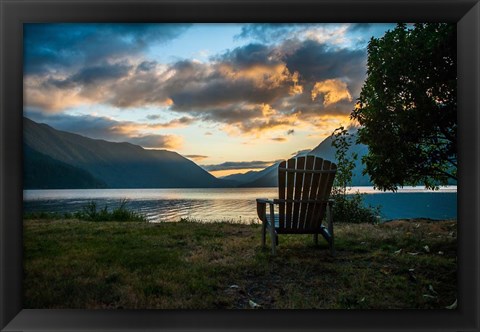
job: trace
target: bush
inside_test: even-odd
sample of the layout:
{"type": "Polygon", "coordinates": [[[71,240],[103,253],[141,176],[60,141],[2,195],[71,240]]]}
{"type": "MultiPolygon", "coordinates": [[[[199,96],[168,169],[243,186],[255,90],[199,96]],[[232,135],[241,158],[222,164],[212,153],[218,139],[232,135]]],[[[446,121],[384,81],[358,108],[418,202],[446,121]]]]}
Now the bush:
{"type": "Polygon", "coordinates": [[[348,152],[349,148],[354,141],[348,130],[343,127],[339,127],[333,133],[334,139],[331,145],[336,149],[337,171],[332,190],[331,197],[334,201],[334,218],[335,222],[364,223],[377,223],[381,208],[377,207],[365,206],[363,202],[363,195],[358,192],[353,194],[347,194],[347,187],[349,187],[352,181],[353,171],[355,167],[355,161],[359,155],[352,153],[349,157],[348,152]]]}
{"type": "Polygon", "coordinates": [[[334,216],[334,222],[357,223],[369,223],[373,224],[378,223],[380,214],[380,207],[365,206],[363,200],[363,195],[357,192],[357,193],[349,195],[335,195],[332,197],[334,200],[334,206],[333,210],[334,216]]]}
{"type": "Polygon", "coordinates": [[[144,222],[148,219],[143,215],[133,211],[126,209],[127,200],[122,200],[119,206],[111,211],[108,211],[108,206],[106,205],[102,210],[97,210],[97,206],[96,202],[92,201],[87,204],[82,210],[74,214],[76,218],[88,221],[135,221],[144,222]]]}

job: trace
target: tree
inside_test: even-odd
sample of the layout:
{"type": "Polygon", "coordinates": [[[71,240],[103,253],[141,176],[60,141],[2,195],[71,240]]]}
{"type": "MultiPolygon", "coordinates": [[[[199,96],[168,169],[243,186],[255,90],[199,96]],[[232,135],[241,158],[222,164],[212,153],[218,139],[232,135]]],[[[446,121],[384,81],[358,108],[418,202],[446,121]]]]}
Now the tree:
{"type": "Polygon", "coordinates": [[[334,138],[331,145],[335,148],[335,155],[337,163],[337,170],[333,186],[332,193],[333,195],[337,195],[345,199],[346,197],[348,188],[352,182],[353,170],[355,167],[355,161],[358,157],[358,154],[354,153],[348,154],[349,148],[352,144],[353,139],[347,130],[342,126],[334,130],[333,135],[334,138]]]}
{"type": "Polygon", "coordinates": [[[366,167],[364,173],[368,173],[377,189],[397,191],[398,186],[422,184],[431,189],[447,184],[450,179],[457,180],[457,152],[456,148],[457,126],[457,108],[456,95],[457,91],[456,60],[456,25],[443,23],[424,23],[410,27],[405,24],[398,24],[396,28],[386,32],[382,38],[371,38],[368,47],[367,77],[351,117],[361,125],[358,136],[358,142],[369,146],[369,152],[362,160],[366,167]]]}
{"type": "Polygon", "coordinates": [[[334,201],[335,211],[335,219],[337,222],[360,223],[376,223],[380,214],[380,207],[365,206],[363,199],[363,195],[358,192],[349,194],[348,189],[351,185],[353,173],[355,166],[355,161],[358,156],[356,153],[349,153],[350,146],[354,143],[354,139],[347,129],[342,126],[336,129],[333,133],[333,138],[332,145],[335,149],[336,162],[337,166],[337,170],[331,194],[334,201]]]}

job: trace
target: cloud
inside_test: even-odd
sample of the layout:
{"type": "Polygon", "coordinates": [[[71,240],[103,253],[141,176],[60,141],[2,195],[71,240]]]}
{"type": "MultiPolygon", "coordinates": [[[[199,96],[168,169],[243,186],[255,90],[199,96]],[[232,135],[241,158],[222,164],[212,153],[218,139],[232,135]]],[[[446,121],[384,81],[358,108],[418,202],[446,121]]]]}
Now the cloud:
{"type": "Polygon", "coordinates": [[[245,39],[250,38],[254,40],[259,41],[263,43],[268,43],[273,41],[277,41],[282,38],[286,38],[291,37],[291,35],[295,30],[299,30],[308,26],[307,24],[285,23],[253,23],[242,26],[241,31],[238,35],[235,36],[236,39],[245,39]]]}
{"type": "Polygon", "coordinates": [[[324,43],[313,40],[307,40],[303,42],[292,42],[284,46],[290,48],[290,52],[285,59],[288,68],[293,71],[297,71],[304,80],[311,81],[318,81],[333,78],[341,77],[364,78],[366,75],[366,65],[367,55],[366,50],[336,49],[331,49],[324,43]]]}
{"type": "Polygon", "coordinates": [[[24,27],[24,73],[29,74],[42,74],[82,68],[86,65],[95,65],[112,59],[127,58],[140,54],[156,43],[165,43],[179,36],[189,28],[190,24],[160,24],[138,23],[26,23],[24,27]]]}
{"type": "Polygon", "coordinates": [[[202,167],[208,171],[234,170],[247,169],[262,169],[267,167],[279,161],[250,161],[248,162],[225,162],[220,164],[212,165],[202,165],[202,167]]]}
{"type": "Polygon", "coordinates": [[[148,72],[155,69],[158,63],[155,61],[142,61],[137,67],[137,72],[148,72]]]}
{"type": "Polygon", "coordinates": [[[145,148],[160,149],[176,149],[180,147],[182,143],[182,139],[180,137],[173,135],[144,135],[142,136],[128,137],[128,141],[134,144],[139,145],[145,148]]]}
{"type": "Polygon", "coordinates": [[[330,48],[355,48],[355,43],[351,42],[357,38],[352,35],[358,32],[363,32],[371,29],[372,25],[363,23],[359,24],[343,23],[339,24],[325,23],[260,23],[249,24],[243,25],[241,31],[236,37],[237,40],[246,39],[252,40],[266,44],[282,42],[289,40],[294,40],[301,41],[312,40],[324,44],[330,48]]]}
{"type": "Polygon", "coordinates": [[[142,125],[146,128],[154,129],[169,128],[174,128],[187,126],[195,122],[197,120],[191,117],[187,117],[183,116],[185,117],[177,118],[165,123],[147,123],[142,125]]]}
{"type": "MultiPolygon", "coordinates": [[[[246,135],[258,137],[266,132],[271,132],[273,137],[283,134],[292,128],[322,126],[321,120],[348,115],[353,108],[352,100],[358,96],[366,73],[366,51],[331,47],[312,35],[303,39],[282,40],[277,44],[262,44],[257,42],[238,47],[210,58],[205,62],[183,60],[168,64],[162,64],[139,57],[123,57],[112,54],[97,57],[97,61],[81,66],[60,67],[57,71],[49,71],[43,75],[27,74],[24,81],[24,103],[27,108],[34,108],[51,113],[58,112],[81,105],[110,105],[122,110],[151,106],[161,108],[177,114],[179,118],[171,122],[143,124],[142,131],[189,125],[195,120],[210,122],[231,135],[246,135]]],[[[149,35],[148,30],[129,36],[138,49],[145,49],[147,41],[142,33],[149,35]]],[[[297,32],[314,31],[311,25],[293,25],[297,32]]],[[[154,121],[159,119],[152,113],[146,119],[154,121]]],[[[83,56],[89,58],[88,52],[82,49],[83,56]]],[[[269,26],[261,26],[266,32],[269,26]]],[[[139,131],[139,124],[133,125],[139,131]]],[[[319,25],[318,29],[327,27],[319,25]]],[[[86,35],[93,33],[87,30],[86,35]]]]}
{"type": "Polygon", "coordinates": [[[184,157],[185,157],[196,160],[200,161],[209,157],[204,155],[198,155],[194,154],[192,155],[184,155],[184,157]]]}
{"type": "Polygon", "coordinates": [[[149,120],[157,120],[161,118],[161,116],[156,114],[150,114],[149,116],[148,114],[146,118],[149,120]]]}
{"type": "Polygon", "coordinates": [[[80,105],[87,105],[108,104],[118,107],[129,107],[149,105],[169,105],[173,102],[157,87],[162,83],[163,75],[167,75],[164,71],[166,66],[158,66],[146,72],[136,70],[144,63],[136,64],[126,60],[119,63],[106,63],[96,66],[88,66],[71,73],[39,75],[27,75],[24,79],[24,104],[30,107],[38,107],[47,112],[57,112],[80,105]]]}
{"type": "MultiPolygon", "coordinates": [[[[88,67],[83,68],[79,71],[70,77],[70,82],[83,85],[88,85],[100,83],[105,81],[114,80],[121,78],[127,75],[133,66],[126,64],[122,63],[118,63],[110,64],[107,63],[88,67]]],[[[65,84],[64,81],[60,81],[59,84],[65,84]]],[[[69,84],[68,80],[66,84],[69,84]]]]}
{"type": "Polygon", "coordinates": [[[349,24],[349,31],[355,31],[353,32],[359,31],[363,31],[372,29],[375,25],[376,24],[368,23],[351,23],[353,24],[349,24]]]}
{"type": "Polygon", "coordinates": [[[320,23],[313,24],[309,23],[255,23],[243,25],[241,31],[236,37],[236,39],[252,39],[266,44],[286,40],[296,39],[301,40],[312,39],[324,43],[338,44],[345,43],[345,35],[351,24],[342,24],[320,23]]]}
{"type": "Polygon", "coordinates": [[[345,100],[352,101],[352,97],[347,87],[346,83],[338,79],[329,79],[324,81],[315,83],[315,84],[311,92],[312,101],[314,101],[319,94],[323,95],[323,104],[326,106],[339,102],[341,100],[345,100]]]}
{"type": "Polygon", "coordinates": [[[204,64],[181,62],[175,66],[176,73],[168,83],[175,81],[174,86],[182,89],[172,89],[172,110],[178,112],[187,112],[204,120],[225,124],[224,129],[231,133],[257,134],[267,130],[280,130],[288,125],[311,122],[312,118],[330,114],[349,114],[353,106],[349,98],[333,99],[324,105],[312,101],[310,94],[316,83],[330,79],[342,79],[352,98],[358,95],[366,73],[366,52],[354,50],[332,50],[317,41],[309,40],[302,42],[287,42],[273,46],[250,44],[227,52],[215,58],[216,62],[204,64]],[[272,110],[269,116],[264,115],[262,111],[266,104],[272,110]]]}

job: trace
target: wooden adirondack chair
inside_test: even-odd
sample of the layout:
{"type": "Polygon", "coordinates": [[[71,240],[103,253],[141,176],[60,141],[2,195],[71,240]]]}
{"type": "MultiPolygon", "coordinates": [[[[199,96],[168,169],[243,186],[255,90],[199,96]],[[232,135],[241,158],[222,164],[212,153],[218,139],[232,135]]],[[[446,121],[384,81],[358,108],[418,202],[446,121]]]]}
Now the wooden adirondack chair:
{"type": "Polygon", "coordinates": [[[315,156],[309,156],[289,159],[280,163],[278,170],[278,176],[279,198],[271,200],[263,198],[257,199],[257,214],[262,223],[262,246],[265,246],[267,230],[271,236],[272,246],[272,254],[275,255],[278,242],[278,234],[313,234],[315,243],[318,244],[318,234],[322,234],[327,241],[332,255],[335,255],[334,245],[333,218],[332,214],[333,201],[329,198],[337,168],[334,163],[315,156]],[[321,224],[325,216],[328,222],[328,228],[321,224]],[[274,205],[279,205],[276,214],[274,205]],[[269,211],[266,210],[269,203],[269,211]]]}

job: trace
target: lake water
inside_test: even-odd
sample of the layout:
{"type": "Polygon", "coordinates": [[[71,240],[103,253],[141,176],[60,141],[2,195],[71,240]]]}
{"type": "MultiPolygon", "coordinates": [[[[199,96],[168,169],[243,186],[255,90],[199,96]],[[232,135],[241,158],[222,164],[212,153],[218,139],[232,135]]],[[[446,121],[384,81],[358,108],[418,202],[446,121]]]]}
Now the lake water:
{"type": "MultiPolygon", "coordinates": [[[[98,208],[102,208],[106,205],[110,208],[117,207],[124,198],[128,200],[127,207],[145,215],[151,222],[172,221],[177,221],[181,218],[187,218],[205,221],[232,221],[246,223],[258,222],[256,211],[256,198],[273,198],[278,197],[277,188],[203,188],[201,189],[97,189],[55,190],[24,190],[24,212],[45,211],[52,212],[71,212],[78,211],[90,201],[96,201],[98,208]]],[[[381,206],[381,220],[408,218],[456,219],[457,213],[457,186],[448,186],[434,192],[418,187],[406,187],[395,193],[377,191],[370,187],[355,187],[350,190],[354,192],[359,191],[366,194],[363,199],[366,205],[381,206]]]]}

